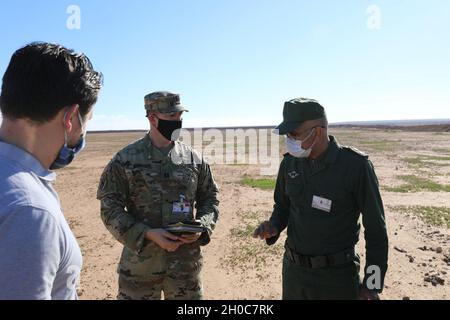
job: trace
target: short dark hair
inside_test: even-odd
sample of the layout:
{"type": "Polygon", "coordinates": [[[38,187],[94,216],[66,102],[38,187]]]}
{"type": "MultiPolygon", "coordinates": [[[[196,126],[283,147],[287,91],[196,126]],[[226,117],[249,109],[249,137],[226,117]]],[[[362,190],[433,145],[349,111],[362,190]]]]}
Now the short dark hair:
{"type": "Polygon", "coordinates": [[[83,54],[79,54],[58,44],[34,42],[16,51],[13,55],[4,75],[0,99],[0,109],[4,117],[15,119],[29,119],[35,122],[42,123],[50,121],[64,108],[75,104],[79,105],[81,116],[86,116],[97,101],[98,94],[103,84],[103,75],[93,69],[92,62],[83,54]]]}
{"type": "Polygon", "coordinates": [[[319,119],[320,122],[322,126],[327,127],[328,127],[329,123],[328,124],[328,120],[326,116],[322,117],[324,118],[319,119]]]}

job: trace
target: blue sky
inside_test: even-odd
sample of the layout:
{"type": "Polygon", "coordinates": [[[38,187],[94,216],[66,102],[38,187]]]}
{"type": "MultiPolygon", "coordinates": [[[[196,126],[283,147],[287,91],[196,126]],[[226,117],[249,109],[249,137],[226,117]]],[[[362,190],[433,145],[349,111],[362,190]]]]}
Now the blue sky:
{"type": "Polygon", "coordinates": [[[450,28],[450,0],[371,0],[320,1],[282,0],[174,0],[154,1],[47,0],[33,1],[3,1],[0,7],[0,74],[4,73],[12,53],[21,46],[33,41],[57,42],[88,55],[96,68],[104,73],[106,82],[88,129],[145,129],[148,125],[143,109],[143,97],[152,91],[167,90],[181,93],[182,102],[192,111],[184,116],[186,127],[256,125],[275,125],[281,121],[283,101],[302,96],[318,99],[325,107],[331,122],[366,120],[450,118],[450,43],[448,39],[450,28]],[[81,11],[81,29],[67,29],[66,22],[70,15],[66,12],[69,5],[77,5],[81,11]],[[367,27],[368,20],[373,21],[373,11],[367,12],[370,5],[376,5],[380,12],[379,29],[367,27]]]}

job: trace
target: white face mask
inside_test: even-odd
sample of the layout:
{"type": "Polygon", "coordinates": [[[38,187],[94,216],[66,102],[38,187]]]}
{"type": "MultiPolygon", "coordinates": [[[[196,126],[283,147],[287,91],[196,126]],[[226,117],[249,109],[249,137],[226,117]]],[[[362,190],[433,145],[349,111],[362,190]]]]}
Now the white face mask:
{"type": "Polygon", "coordinates": [[[312,151],[312,146],[313,148],[314,144],[308,149],[307,150],[303,149],[302,145],[303,141],[305,141],[306,140],[313,134],[314,130],[312,130],[310,134],[302,141],[289,138],[290,137],[286,136],[286,148],[288,153],[297,158],[305,158],[309,157],[312,151]]]}

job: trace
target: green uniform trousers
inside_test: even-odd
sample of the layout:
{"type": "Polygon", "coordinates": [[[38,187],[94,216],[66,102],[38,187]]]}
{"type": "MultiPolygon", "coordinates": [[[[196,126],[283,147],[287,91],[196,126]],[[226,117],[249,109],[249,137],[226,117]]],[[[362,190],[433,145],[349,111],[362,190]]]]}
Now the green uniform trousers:
{"type": "Polygon", "coordinates": [[[355,260],[341,265],[315,269],[303,267],[290,260],[285,253],[283,261],[283,273],[282,271],[283,281],[282,283],[283,287],[282,294],[283,300],[357,300],[359,296],[360,286],[360,279],[359,275],[360,263],[359,257],[355,256],[355,260]]]}

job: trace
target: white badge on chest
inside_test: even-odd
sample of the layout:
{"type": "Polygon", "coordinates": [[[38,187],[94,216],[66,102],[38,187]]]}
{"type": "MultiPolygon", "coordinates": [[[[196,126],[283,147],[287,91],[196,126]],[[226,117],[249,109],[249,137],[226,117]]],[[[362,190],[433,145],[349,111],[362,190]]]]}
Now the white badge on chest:
{"type": "Polygon", "coordinates": [[[180,199],[179,202],[174,202],[173,205],[173,211],[172,209],[173,214],[182,214],[180,213],[189,214],[191,211],[191,207],[190,203],[186,200],[184,195],[180,195],[180,199]]]}
{"type": "Polygon", "coordinates": [[[330,213],[331,211],[332,204],[332,200],[331,200],[317,196],[313,196],[312,207],[316,209],[330,213]]]}

